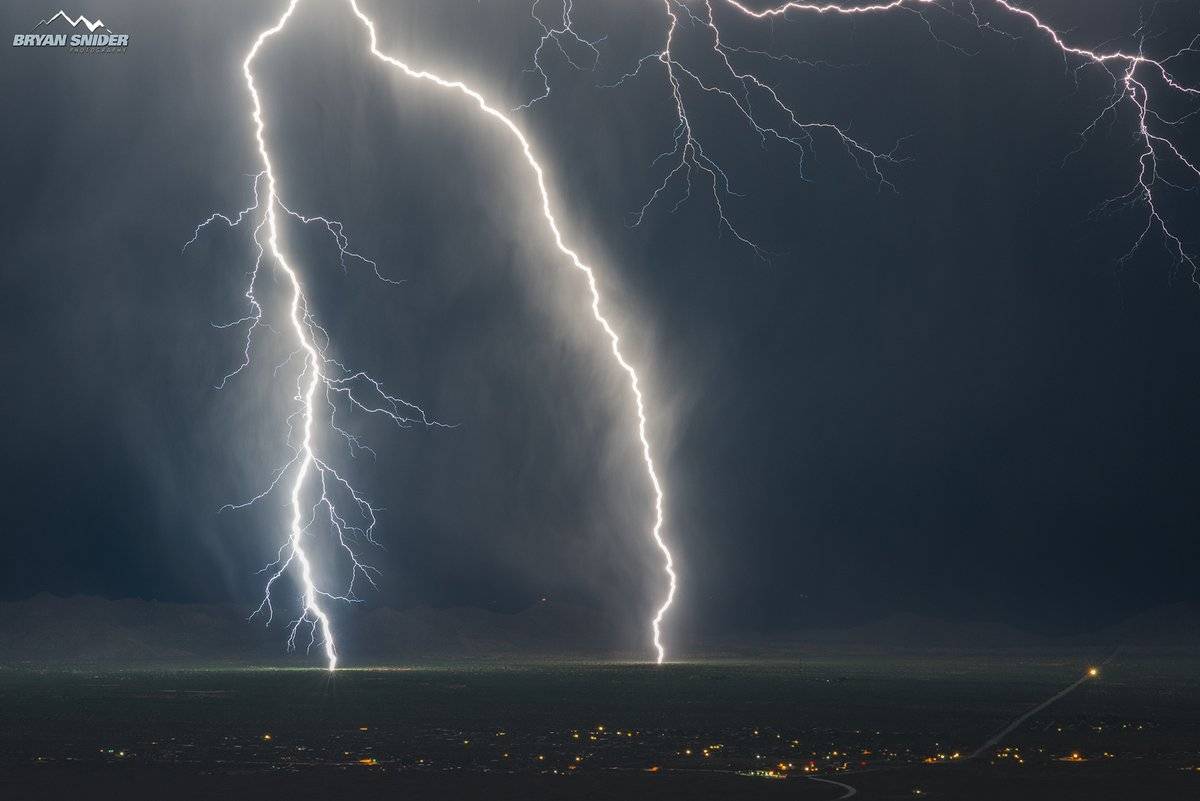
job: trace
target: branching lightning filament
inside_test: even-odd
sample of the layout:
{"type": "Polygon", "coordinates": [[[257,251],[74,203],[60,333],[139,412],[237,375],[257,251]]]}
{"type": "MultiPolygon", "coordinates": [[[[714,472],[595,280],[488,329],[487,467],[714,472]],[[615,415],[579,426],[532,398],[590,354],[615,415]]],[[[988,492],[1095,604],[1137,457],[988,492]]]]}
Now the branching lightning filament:
{"type": "MultiPolygon", "coordinates": [[[[1185,151],[1179,129],[1200,111],[1200,88],[1176,76],[1177,65],[1200,56],[1200,35],[1176,52],[1155,58],[1144,53],[1152,38],[1148,20],[1133,34],[1134,48],[1085,47],[1029,9],[1008,0],[881,0],[858,3],[767,2],[760,5],[740,0],[646,0],[662,21],[661,47],[635,61],[607,87],[617,89],[635,80],[660,80],[674,124],[667,146],[651,163],[657,173],[644,201],[631,215],[631,224],[640,225],[658,204],[678,208],[700,190],[710,199],[717,227],[763,259],[769,255],[737,217],[735,184],[705,143],[694,100],[705,96],[723,105],[757,145],[779,147],[795,159],[800,180],[818,138],[837,142],[870,184],[895,192],[889,173],[901,159],[901,140],[882,146],[869,143],[843,123],[807,117],[756,69],[766,62],[823,67],[825,63],[741,46],[724,36],[722,20],[769,23],[814,16],[917,19],[937,42],[967,54],[937,34],[941,23],[964,24],[986,35],[1036,36],[1060,53],[1069,73],[1096,72],[1113,82],[1094,119],[1080,133],[1082,147],[1103,122],[1128,124],[1137,152],[1132,160],[1130,189],[1102,205],[1100,211],[1134,210],[1143,221],[1121,263],[1154,237],[1164,246],[1175,266],[1186,268],[1200,287],[1197,257],[1166,213],[1165,192],[1200,189],[1200,162],[1185,151]],[[1171,113],[1170,103],[1190,110],[1171,113]]],[[[376,571],[358,557],[357,541],[374,542],[375,510],[317,451],[313,428],[324,424],[344,439],[353,453],[366,447],[334,421],[338,401],[365,412],[384,415],[400,425],[437,425],[418,407],[389,394],[378,381],[329,357],[329,336],[315,320],[298,273],[281,242],[281,222],[321,225],[336,244],[342,268],[357,261],[388,282],[376,263],[352,249],[341,222],[295,212],[285,204],[267,145],[267,125],[252,69],[263,44],[283,30],[301,0],[290,0],[279,20],[257,36],[242,65],[260,163],[252,204],[234,216],[215,214],[197,228],[192,240],[214,221],[236,226],[251,219],[257,255],[247,287],[248,314],[222,327],[245,329],[243,362],[220,381],[222,387],[249,365],[255,334],[265,323],[254,285],[265,260],[282,274],[292,291],[288,328],[295,345],[289,360],[300,359],[296,411],[288,418],[290,458],[252,503],[285,486],[291,492],[289,537],[270,566],[261,613],[273,617],[272,586],[287,573],[297,578],[302,589],[300,614],[292,623],[289,642],[294,648],[299,631],[307,632],[309,648],[321,643],[332,669],[338,660],[330,620],[323,604],[332,600],[355,601],[355,581],[374,583],[376,571]],[[333,593],[318,587],[304,540],[316,519],[326,519],[351,563],[351,576],[345,589],[333,593]]],[[[664,495],[653,457],[646,408],[638,373],[622,354],[620,338],[606,316],[595,272],[563,238],[542,165],[514,117],[464,83],[415,68],[380,49],[374,24],[354,0],[342,0],[366,34],[368,54],[404,78],[442,89],[476,109],[487,128],[512,145],[536,187],[549,239],[567,263],[581,273],[590,292],[590,312],[627,380],[645,474],[654,499],[648,533],[660,553],[666,587],[650,625],[657,662],[666,658],[661,626],[677,592],[674,561],[664,538],[664,495]]],[[[555,52],[575,70],[597,67],[605,37],[584,35],[576,29],[576,0],[533,0],[529,10],[538,35],[527,70],[539,88],[512,112],[517,114],[551,98],[552,82],[547,57],[555,52]]]]}
{"type": "MultiPolygon", "coordinates": [[[[1014,39],[1032,32],[1061,53],[1065,65],[1077,75],[1084,70],[1093,70],[1112,79],[1112,89],[1095,119],[1080,132],[1081,146],[1104,120],[1126,120],[1138,151],[1131,163],[1130,190],[1102,204],[1100,211],[1141,210],[1143,224],[1127,252],[1117,258],[1123,263],[1156,234],[1175,266],[1185,268],[1200,287],[1197,257],[1165,215],[1159,195],[1171,189],[1194,193],[1200,186],[1200,161],[1184,152],[1178,128],[1200,111],[1200,87],[1179,79],[1173,72],[1176,62],[1200,56],[1200,35],[1184,47],[1159,59],[1145,55],[1144,48],[1152,37],[1147,19],[1132,36],[1138,45],[1132,50],[1089,48],[1071,43],[1067,33],[1050,25],[1040,15],[1008,0],[890,0],[858,3],[784,2],[749,3],[738,0],[654,0],[664,14],[662,49],[646,55],[609,87],[656,74],[663,83],[675,124],[670,146],[652,162],[662,177],[632,216],[633,225],[641,224],[655,203],[668,202],[672,211],[691,198],[697,179],[711,200],[718,227],[765,259],[768,253],[736,222],[728,207],[737,196],[729,176],[706,148],[690,99],[703,95],[717,98],[760,145],[775,144],[794,155],[801,180],[817,136],[838,141],[866,178],[880,188],[896,190],[886,173],[900,160],[898,143],[882,148],[866,144],[840,123],[808,119],[786,100],[782,90],[757,74],[755,65],[768,61],[812,67],[825,63],[730,44],[722,34],[721,18],[768,23],[814,16],[845,17],[914,16],[940,44],[967,53],[937,35],[939,19],[1014,39]],[[685,35],[701,37],[702,46],[685,52],[679,43],[685,35]],[[1189,111],[1172,114],[1163,110],[1169,101],[1191,106],[1189,111]],[[705,53],[703,62],[692,51],[705,53]]],[[[541,57],[551,45],[562,51],[571,67],[582,68],[569,54],[586,45],[595,49],[602,39],[589,39],[574,28],[574,2],[564,0],[560,25],[545,24],[540,0],[532,5],[542,33],[532,61],[542,89],[525,105],[532,105],[551,96],[551,82],[541,57]]]]}
{"type": "MultiPolygon", "coordinates": [[[[300,614],[290,623],[288,646],[295,649],[300,632],[307,632],[307,648],[322,646],[330,671],[337,667],[338,655],[331,620],[324,604],[328,601],[358,602],[355,587],[360,579],[374,586],[377,570],[361,560],[355,540],[375,541],[376,510],[319,454],[314,434],[322,404],[328,411],[325,423],[345,440],[352,452],[366,447],[334,421],[338,398],[362,412],[386,416],[400,426],[439,426],[420,407],[389,394],[377,380],[360,371],[354,371],[328,355],[329,336],[313,316],[300,276],[281,243],[281,219],[322,225],[336,244],[343,269],[350,260],[368,265],[381,280],[388,281],[375,262],[353,251],[340,221],[295,212],[284,203],[267,143],[267,124],[252,68],[265,42],[283,31],[301,0],[292,0],[276,23],[259,34],[242,63],[242,71],[249,98],[261,171],[254,179],[254,202],[234,216],[215,213],[197,227],[185,248],[209,225],[220,221],[233,228],[250,219],[259,219],[252,233],[257,253],[245,295],[251,309],[246,316],[218,327],[245,327],[243,362],[222,379],[221,387],[250,364],[255,332],[264,325],[264,312],[254,292],[263,261],[268,258],[284,276],[292,292],[288,323],[296,347],[285,363],[299,357],[303,364],[297,379],[297,409],[288,419],[288,444],[293,457],[275,472],[267,488],[245,502],[224,507],[235,510],[256,503],[286,484],[290,493],[289,536],[265,571],[268,577],[262,602],[254,614],[274,617],[273,586],[289,572],[301,587],[300,614]],[[317,519],[327,519],[339,546],[352,563],[347,587],[335,592],[320,588],[304,539],[317,519]],[[349,506],[354,514],[339,511],[349,506]]],[[[619,335],[602,312],[602,299],[594,271],[564,240],[552,205],[544,171],[525,135],[512,119],[466,84],[414,68],[380,50],[373,21],[351,0],[346,3],[367,34],[370,55],[407,78],[436,86],[468,101],[519,153],[536,187],[547,232],[557,251],[587,282],[592,317],[608,343],[612,357],[628,380],[641,455],[654,500],[650,534],[662,557],[667,589],[649,624],[657,663],[667,657],[660,627],[677,591],[672,555],[663,538],[664,495],[652,455],[646,409],[637,371],[623,356],[619,335]]],[[[568,13],[563,26],[571,26],[568,13]]]]}

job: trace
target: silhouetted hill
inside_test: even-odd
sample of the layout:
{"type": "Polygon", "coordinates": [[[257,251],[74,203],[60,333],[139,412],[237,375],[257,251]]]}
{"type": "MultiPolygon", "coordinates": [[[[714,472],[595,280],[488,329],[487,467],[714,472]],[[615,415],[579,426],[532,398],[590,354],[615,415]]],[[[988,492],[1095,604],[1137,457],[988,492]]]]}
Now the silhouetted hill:
{"type": "MultiPolygon", "coordinates": [[[[287,619],[280,615],[267,631],[260,619],[247,622],[245,609],[230,606],[173,604],[136,599],[112,600],[81,596],[66,598],[42,594],[26,600],[0,604],[0,664],[97,664],[220,663],[291,664],[317,662],[319,654],[309,658],[284,653],[287,619]]],[[[613,653],[616,634],[587,610],[542,603],[515,615],[472,608],[433,609],[425,606],[401,611],[379,607],[338,617],[338,644],[358,662],[415,662],[462,658],[518,658],[592,656],[613,653]]]]}
{"type": "Polygon", "coordinates": [[[53,663],[152,662],[220,660],[233,653],[257,653],[260,649],[260,632],[245,625],[244,616],[236,615],[232,609],[218,606],[170,604],[135,599],[113,600],[79,596],[66,598],[43,594],[23,601],[0,604],[0,660],[7,664],[26,662],[53,663]]]}
{"type": "Polygon", "coordinates": [[[950,621],[907,613],[896,613],[880,620],[844,629],[828,629],[811,632],[812,639],[818,642],[916,648],[1013,647],[1044,645],[1045,638],[1002,623],[950,621]]]}
{"type": "MultiPolygon", "coordinates": [[[[258,621],[248,622],[243,607],[175,604],[134,599],[112,600],[89,597],[61,598],[44,594],[23,601],[0,603],[0,665],[208,665],[231,664],[285,665],[320,664],[321,654],[286,654],[286,621],[278,617],[269,630],[258,621]]],[[[597,613],[585,609],[541,602],[519,613],[507,614],[475,608],[360,609],[338,617],[338,640],[347,664],[411,664],[467,660],[644,658],[645,653],[629,651],[629,642],[597,613]]],[[[689,657],[794,658],[814,651],[855,652],[898,650],[960,651],[1083,645],[1200,649],[1200,619],[1196,605],[1176,604],[1147,611],[1096,632],[1064,638],[1047,638],[1001,624],[975,624],[899,614],[858,626],[843,628],[818,628],[742,638],[732,637],[687,644],[689,657]]]]}
{"type": "Polygon", "coordinates": [[[1153,608],[1093,634],[1093,638],[1128,646],[1185,647],[1200,647],[1200,604],[1177,603],[1153,608]]]}

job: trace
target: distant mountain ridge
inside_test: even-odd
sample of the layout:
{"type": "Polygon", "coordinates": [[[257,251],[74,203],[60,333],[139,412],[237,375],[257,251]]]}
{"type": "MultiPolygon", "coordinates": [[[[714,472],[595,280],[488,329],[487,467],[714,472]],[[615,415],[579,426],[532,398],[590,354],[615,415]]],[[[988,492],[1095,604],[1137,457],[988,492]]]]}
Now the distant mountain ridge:
{"type": "MultiPolygon", "coordinates": [[[[138,599],[113,600],[81,596],[62,598],[44,593],[22,601],[0,603],[0,664],[201,663],[320,664],[320,648],[311,655],[285,653],[286,621],[278,617],[266,632],[262,620],[247,621],[245,609],[233,606],[165,603],[138,599]]],[[[616,633],[584,609],[538,604],[516,615],[471,608],[436,609],[421,607],[400,611],[386,608],[356,611],[337,620],[338,641],[344,652],[358,662],[415,662],[465,658],[501,658],[552,656],[597,656],[614,651],[616,633]]]]}
{"type": "MultiPolygon", "coordinates": [[[[294,665],[321,664],[321,654],[287,654],[284,649],[286,622],[278,620],[265,632],[261,621],[246,621],[246,610],[232,606],[166,603],[136,599],[116,600],[79,596],[64,598],[43,594],[21,601],[0,603],[0,665],[219,664],[294,665]]],[[[594,611],[542,602],[514,615],[475,608],[361,609],[338,619],[339,644],[348,664],[414,664],[466,660],[585,659],[644,658],[623,634],[594,611]]],[[[846,651],[1007,649],[1081,645],[1200,649],[1200,608],[1192,604],[1176,604],[1153,609],[1092,633],[1063,638],[1039,636],[1006,625],[951,622],[902,613],[859,626],[779,632],[768,637],[728,637],[688,645],[681,657],[797,658],[814,650],[846,651]]]]}

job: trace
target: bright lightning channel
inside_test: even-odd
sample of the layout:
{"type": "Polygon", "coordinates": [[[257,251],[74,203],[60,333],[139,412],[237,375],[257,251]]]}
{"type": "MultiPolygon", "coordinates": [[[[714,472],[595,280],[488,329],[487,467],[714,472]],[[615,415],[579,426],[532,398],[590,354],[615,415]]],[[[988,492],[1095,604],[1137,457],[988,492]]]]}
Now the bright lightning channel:
{"type": "MultiPolygon", "coordinates": [[[[338,656],[331,620],[321,600],[355,602],[354,583],[359,576],[373,585],[376,570],[362,561],[347,536],[355,533],[374,543],[375,509],[317,453],[314,439],[319,391],[324,387],[331,428],[347,441],[352,451],[363,447],[355,437],[333,423],[333,395],[341,395],[360,411],[385,415],[404,428],[414,423],[436,426],[419,407],[388,394],[379,382],[364,373],[352,371],[326,354],[328,335],[313,318],[299,275],[280,245],[280,213],[306,223],[321,223],[336,243],[344,269],[348,258],[369,264],[383,281],[376,263],[352,250],[340,221],[297,214],[283,203],[266,139],[266,122],[252,67],[265,42],[283,31],[301,0],[291,0],[275,24],[259,33],[241,65],[250,105],[261,170],[254,180],[254,203],[233,217],[216,212],[198,226],[185,248],[196,240],[202,229],[218,220],[233,228],[265,206],[265,216],[252,233],[258,253],[245,294],[252,310],[247,316],[220,327],[247,326],[243,364],[222,379],[221,386],[249,365],[253,336],[263,322],[263,310],[253,290],[266,253],[284,275],[291,290],[289,321],[296,347],[287,361],[302,355],[304,364],[298,379],[299,410],[287,419],[293,458],[275,473],[267,489],[242,504],[232,504],[225,508],[243,508],[267,497],[292,470],[289,537],[265,572],[269,574],[263,600],[255,614],[266,613],[268,624],[273,617],[272,585],[291,569],[301,587],[300,616],[291,622],[288,646],[293,649],[302,627],[308,626],[309,647],[322,646],[330,671],[337,667],[338,656]],[[349,586],[338,594],[320,589],[314,576],[313,560],[304,548],[304,537],[322,507],[352,565],[349,586]],[[334,489],[349,497],[364,523],[352,526],[339,512],[333,497],[334,489]],[[305,487],[314,474],[319,479],[320,493],[311,507],[304,500],[305,487]],[[369,404],[356,393],[365,385],[381,403],[369,404]],[[299,441],[293,439],[295,417],[302,418],[299,441]],[[260,183],[265,181],[266,199],[260,198],[260,183]],[[266,228],[265,248],[259,234],[266,228]]],[[[428,83],[465,97],[508,136],[520,152],[536,184],[545,221],[555,247],[587,281],[592,316],[608,341],[613,359],[627,376],[637,422],[637,434],[646,476],[655,498],[650,536],[662,557],[667,589],[650,623],[657,664],[666,659],[661,626],[675,598],[677,581],[672,554],[663,537],[664,494],[652,454],[645,403],[636,369],[622,354],[620,337],[602,311],[602,298],[593,269],[565,242],[547,189],[545,171],[518,124],[466,84],[414,68],[379,49],[375,25],[354,0],[346,2],[368,35],[370,55],[414,80],[428,83]]]]}
{"type": "Polygon", "coordinates": [[[423,70],[416,70],[398,59],[379,51],[374,22],[362,12],[355,0],[348,0],[350,7],[369,32],[370,52],[374,57],[400,70],[409,78],[430,82],[442,88],[455,91],[469,98],[486,115],[492,118],[514,139],[535,179],[541,201],[542,212],[556,247],[585,278],[591,297],[591,314],[608,339],[613,359],[627,375],[636,413],[638,437],[647,478],[654,492],[654,519],[650,530],[651,536],[663,559],[663,570],[667,579],[667,592],[651,621],[652,640],[658,665],[665,661],[666,653],[662,638],[662,623],[673,602],[677,587],[677,581],[672,554],[663,537],[664,511],[664,492],[656,470],[649,439],[645,403],[640,387],[638,373],[621,353],[619,336],[601,310],[602,300],[594,273],[577,252],[566,244],[556,219],[546,184],[544,169],[535,156],[529,141],[514,121],[485,100],[483,96],[460,81],[445,79],[423,70]]]}
{"type": "MultiPolygon", "coordinates": [[[[738,197],[726,172],[709,153],[693,121],[687,97],[698,92],[719,99],[762,145],[773,142],[795,153],[801,178],[817,134],[838,140],[864,176],[881,188],[894,189],[885,171],[899,161],[898,144],[885,150],[867,146],[837,123],[807,119],[784,100],[779,90],[742,63],[766,60],[808,66],[829,65],[726,43],[715,9],[749,22],[783,20],[805,15],[846,16],[878,16],[907,12],[918,17],[936,41],[965,54],[964,50],[936,36],[933,16],[970,25],[982,32],[1018,38],[1022,26],[1033,30],[1061,53],[1066,65],[1074,64],[1075,73],[1090,68],[1112,77],[1113,90],[1098,114],[1080,133],[1080,149],[1105,119],[1116,121],[1123,108],[1131,112],[1131,134],[1137,145],[1135,176],[1129,191],[1105,202],[1097,211],[1141,208],[1145,222],[1128,251],[1117,259],[1124,264],[1155,232],[1176,266],[1189,268],[1192,281],[1200,288],[1200,264],[1163,213],[1162,190],[1200,191],[1200,159],[1189,157],[1171,132],[1200,111],[1198,107],[1177,115],[1163,112],[1151,95],[1150,78],[1164,100],[1200,104],[1200,86],[1189,84],[1173,75],[1174,62],[1200,54],[1200,35],[1172,54],[1156,59],[1144,54],[1151,19],[1146,18],[1132,36],[1138,42],[1135,50],[1088,48],[1069,43],[1069,36],[1026,8],[1008,0],[900,0],[860,3],[782,2],[755,8],[740,0],[660,0],[666,19],[662,48],[639,59],[633,69],[608,86],[614,88],[643,75],[656,65],[661,69],[675,122],[671,147],[654,158],[652,166],[666,163],[661,181],[631,218],[634,225],[640,224],[651,208],[674,192],[679,194],[672,211],[691,198],[697,176],[708,188],[718,227],[765,259],[768,253],[738,227],[727,211],[727,200],[738,197]],[[707,36],[708,71],[678,51],[684,25],[707,36]],[[1185,187],[1161,172],[1168,164],[1190,183],[1185,187]]],[[[589,47],[594,53],[601,39],[587,39],[574,28],[574,0],[564,0],[560,23],[547,24],[538,10],[542,0],[534,0],[533,17],[543,29],[529,71],[535,73],[543,89],[524,106],[528,107],[551,96],[551,82],[542,57],[550,45],[561,51],[569,65],[580,68],[570,51],[589,47]]]]}

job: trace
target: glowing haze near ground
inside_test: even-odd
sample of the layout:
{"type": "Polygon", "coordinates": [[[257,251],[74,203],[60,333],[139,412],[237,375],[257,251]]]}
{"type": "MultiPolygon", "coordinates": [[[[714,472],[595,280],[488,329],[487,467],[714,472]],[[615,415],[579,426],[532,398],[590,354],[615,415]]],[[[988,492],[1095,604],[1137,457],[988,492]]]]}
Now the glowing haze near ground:
{"type": "MultiPolygon", "coordinates": [[[[376,518],[374,510],[335,470],[317,456],[313,443],[313,429],[317,413],[318,389],[343,394],[362,411],[385,414],[403,426],[412,422],[403,409],[415,410],[426,425],[430,424],[423,411],[414,405],[389,395],[366,374],[352,372],[325,356],[317,342],[322,329],[310,315],[300,278],[282,249],[277,222],[279,210],[307,222],[317,220],[331,231],[342,254],[368,261],[349,250],[339,222],[307,217],[293,213],[281,202],[265,137],[266,123],[251,69],[262,45],[282,31],[301,0],[292,0],[276,24],[260,33],[243,63],[243,72],[250,97],[258,150],[267,184],[266,219],[255,231],[256,244],[259,230],[265,225],[268,251],[291,285],[290,323],[305,361],[298,389],[302,433],[293,447],[293,458],[277,471],[268,488],[240,507],[263,499],[286,479],[290,482],[291,519],[287,541],[280,549],[278,558],[264,570],[269,573],[264,600],[255,614],[266,612],[268,623],[273,618],[272,587],[290,569],[301,587],[301,612],[291,623],[288,646],[294,649],[298,632],[307,625],[309,633],[308,649],[320,644],[331,670],[337,666],[335,635],[322,600],[354,602],[354,579],[361,576],[373,584],[373,568],[362,562],[346,535],[356,533],[371,541],[376,518]],[[341,546],[351,560],[351,575],[347,589],[339,594],[319,588],[303,540],[309,526],[323,508],[341,546]],[[330,485],[343,490],[366,521],[361,528],[347,523],[331,496],[330,485]],[[356,398],[352,385],[364,380],[391,408],[372,408],[356,398]],[[315,470],[321,490],[312,504],[305,498],[306,485],[315,470]],[[329,378],[324,372],[330,362],[341,371],[339,377],[329,378]]],[[[628,376],[645,470],[654,494],[653,522],[649,532],[662,555],[666,584],[665,596],[650,623],[657,663],[667,657],[660,628],[677,590],[672,555],[663,538],[663,491],[655,469],[647,428],[646,410],[636,371],[622,355],[619,336],[601,310],[601,297],[593,271],[564,241],[552,209],[542,166],[518,126],[465,84],[420,71],[379,50],[373,22],[350,0],[349,7],[367,30],[371,54],[410,78],[429,82],[467,97],[512,136],[537,182],[544,216],[555,246],[586,279],[591,294],[591,314],[610,343],[612,356],[628,376]]],[[[245,366],[249,359],[250,340],[263,315],[253,293],[262,251],[246,293],[254,313],[240,321],[248,327],[245,366]]],[[[330,426],[355,446],[353,435],[344,432],[333,423],[334,404],[329,400],[330,426]]],[[[201,227],[218,218],[234,226],[244,217],[244,211],[235,221],[221,215],[211,216],[201,227]]]]}
{"type": "MultiPolygon", "coordinates": [[[[1034,11],[1002,0],[952,4],[915,0],[870,4],[746,4],[730,0],[663,1],[663,44],[611,85],[615,90],[654,71],[666,82],[676,124],[670,146],[654,163],[664,165],[661,180],[633,217],[639,225],[657,203],[674,202],[675,208],[691,198],[696,181],[708,192],[718,226],[765,260],[770,254],[742,230],[727,210],[727,199],[736,195],[730,175],[708,152],[693,122],[689,97],[696,93],[715,96],[760,144],[771,141],[794,151],[803,177],[804,162],[820,136],[837,141],[869,181],[894,190],[886,170],[904,157],[899,146],[879,148],[851,135],[846,125],[808,119],[740,60],[793,60],[797,58],[729,45],[722,37],[720,13],[759,21],[796,20],[806,15],[876,15],[912,13],[921,17],[938,43],[938,15],[968,23],[997,36],[1038,35],[1060,52],[1069,70],[1099,69],[1112,78],[1113,91],[1094,120],[1081,133],[1082,142],[1102,123],[1119,124],[1122,110],[1132,111],[1132,135],[1140,144],[1129,191],[1108,201],[1106,207],[1129,207],[1144,215],[1144,225],[1126,253],[1113,255],[1122,262],[1156,236],[1176,265],[1187,268],[1193,281],[1200,284],[1194,254],[1161,209],[1160,192],[1195,187],[1200,170],[1170,133],[1197,109],[1173,116],[1158,111],[1157,98],[1200,102],[1200,89],[1174,78],[1171,62],[1199,53],[1194,44],[1157,58],[1144,54],[1148,31],[1136,30],[1137,51],[1082,46],[1034,11]],[[684,34],[705,37],[712,60],[695,64],[678,51],[684,34]]],[[[254,503],[284,485],[290,496],[290,531],[276,561],[268,566],[266,593],[257,612],[273,618],[272,590],[276,581],[289,573],[301,587],[301,610],[290,626],[289,647],[295,647],[299,631],[308,630],[308,647],[322,646],[330,669],[337,665],[336,640],[324,602],[356,602],[355,581],[374,583],[376,571],[359,557],[355,537],[374,543],[375,509],[314,449],[313,427],[325,423],[353,449],[364,446],[334,422],[335,395],[365,412],[387,416],[399,425],[439,426],[420,407],[387,393],[377,381],[328,357],[323,350],[328,337],[309,311],[300,273],[280,240],[279,215],[326,227],[343,258],[364,263],[386,282],[375,263],[352,249],[340,222],[293,212],[282,199],[266,142],[268,127],[251,70],[261,47],[283,30],[300,0],[293,0],[275,24],[260,33],[242,64],[263,171],[254,180],[254,203],[234,217],[214,214],[196,230],[219,219],[232,227],[257,212],[254,240],[259,250],[246,295],[252,313],[230,324],[246,328],[245,360],[226,380],[248,364],[253,334],[263,320],[253,286],[265,255],[284,274],[292,292],[289,322],[304,366],[297,379],[298,408],[289,419],[292,458],[275,473],[267,489],[246,503],[254,503]],[[351,565],[347,587],[336,592],[319,587],[303,539],[319,514],[325,515],[351,565]],[[354,510],[354,520],[339,512],[339,503],[354,510]],[[260,200],[260,181],[265,183],[266,199],[260,200]]],[[[347,8],[363,25],[371,55],[411,79],[432,83],[472,102],[521,153],[537,183],[548,233],[557,249],[585,277],[591,294],[591,314],[610,343],[613,357],[628,377],[646,476],[655,494],[651,535],[662,556],[666,587],[650,626],[657,662],[666,657],[661,628],[677,590],[672,555],[664,539],[664,496],[653,458],[645,403],[634,367],[622,355],[619,336],[602,312],[602,301],[592,269],[563,241],[547,189],[545,170],[513,116],[550,96],[553,83],[543,58],[548,47],[556,47],[573,67],[584,68],[570,53],[576,49],[599,58],[598,41],[576,30],[573,0],[562,1],[555,23],[547,21],[549,3],[534,2],[531,13],[542,32],[531,64],[544,89],[512,113],[505,113],[461,82],[416,69],[380,49],[371,19],[351,0],[347,8]]]]}

